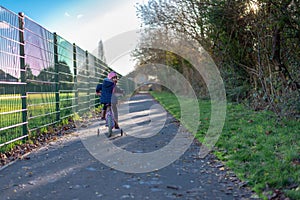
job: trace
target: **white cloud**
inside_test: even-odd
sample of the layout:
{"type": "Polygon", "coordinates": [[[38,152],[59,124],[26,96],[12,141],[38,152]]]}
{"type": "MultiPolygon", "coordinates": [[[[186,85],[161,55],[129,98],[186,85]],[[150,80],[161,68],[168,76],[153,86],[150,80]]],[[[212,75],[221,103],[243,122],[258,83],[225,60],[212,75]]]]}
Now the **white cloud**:
{"type": "Polygon", "coordinates": [[[83,17],[83,14],[79,14],[78,16],[77,14],[77,19],[79,19],[83,17]]]}
{"type": "MultiPolygon", "coordinates": [[[[56,28],[57,33],[70,42],[74,43],[83,49],[88,51],[92,53],[98,51],[95,51],[101,38],[103,42],[119,34],[132,30],[139,28],[140,23],[136,16],[136,7],[135,9],[136,2],[143,3],[147,0],[128,0],[115,5],[113,10],[101,10],[101,5],[95,6],[95,5],[89,10],[89,14],[85,14],[84,19],[82,14],[77,15],[77,19],[82,19],[80,20],[75,20],[69,17],[70,13],[66,12],[65,15],[69,18],[62,19],[58,22],[56,22],[60,24],[56,28]],[[90,18],[90,14],[94,16],[90,18]]],[[[124,70],[124,66],[134,65],[129,60],[129,56],[124,56],[128,58],[120,58],[121,62],[116,61],[113,65],[117,68],[124,70]],[[122,66],[121,66],[117,63],[122,63],[122,66]],[[127,64],[124,59],[128,60],[127,64]]]]}
{"type": "Polygon", "coordinates": [[[85,42],[89,47],[89,51],[93,51],[97,46],[98,41],[101,39],[104,41],[118,34],[138,28],[140,23],[136,16],[136,11],[134,6],[136,1],[128,1],[128,3],[121,4],[113,10],[98,16],[92,20],[85,24],[84,29],[81,31],[83,35],[88,34],[88,38],[85,42]]]}

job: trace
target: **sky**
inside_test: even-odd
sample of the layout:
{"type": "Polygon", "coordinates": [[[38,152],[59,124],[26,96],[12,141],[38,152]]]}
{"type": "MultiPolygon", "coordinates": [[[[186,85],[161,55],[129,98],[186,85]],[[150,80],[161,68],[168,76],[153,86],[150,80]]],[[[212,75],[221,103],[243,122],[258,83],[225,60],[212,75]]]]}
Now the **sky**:
{"type": "MultiPolygon", "coordinates": [[[[105,45],[105,41],[109,40],[115,36],[124,32],[140,28],[141,23],[136,14],[135,3],[143,4],[147,2],[147,0],[1,0],[0,5],[5,8],[15,13],[23,12],[28,17],[51,32],[55,32],[68,41],[75,44],[81,48],[90,52],[95,54],[99,40],[101,39],[105,45]]],[[[111,63],[107,61],[110,66],[122,75],[125,75],[133,70],[134,63],[128,54],[123,56],[111,63]]]]}

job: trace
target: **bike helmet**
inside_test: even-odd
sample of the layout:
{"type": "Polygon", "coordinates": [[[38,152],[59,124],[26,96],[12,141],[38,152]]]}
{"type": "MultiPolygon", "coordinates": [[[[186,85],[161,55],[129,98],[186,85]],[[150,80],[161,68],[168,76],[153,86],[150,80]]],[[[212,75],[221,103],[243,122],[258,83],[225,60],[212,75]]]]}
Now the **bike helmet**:
{"type": "Polygon", "coordinates": [[[109,73],[107,77],[110,79],[111,79],[116,76],[118,75],[116,73],[112,71],[112,72],[109,73]]]}

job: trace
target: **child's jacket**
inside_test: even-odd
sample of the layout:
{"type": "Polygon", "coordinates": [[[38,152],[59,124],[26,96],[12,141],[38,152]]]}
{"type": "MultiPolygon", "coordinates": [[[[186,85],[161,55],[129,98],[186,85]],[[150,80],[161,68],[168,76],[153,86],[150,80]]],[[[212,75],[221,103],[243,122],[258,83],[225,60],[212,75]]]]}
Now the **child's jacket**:
{"type": "Polygon", "coordinates": [[[102,87],[102,91],[101,93],[100,102],[104,104],[111,103],[111,101],[113,90],[115,86],[115,83],[110,79],[106,78],[103,80],[102,87]]]}

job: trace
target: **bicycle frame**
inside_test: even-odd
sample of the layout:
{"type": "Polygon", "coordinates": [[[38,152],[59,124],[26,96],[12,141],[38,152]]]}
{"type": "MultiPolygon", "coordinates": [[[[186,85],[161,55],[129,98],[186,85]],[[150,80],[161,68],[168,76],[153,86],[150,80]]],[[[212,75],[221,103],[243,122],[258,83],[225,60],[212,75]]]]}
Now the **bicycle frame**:
{"type": "MultiPolygon", "coordinates": [[[[105,117],[106,123],[106,127],[108,127],[108,137],[111,137],[113,132],[113,128],[115,128],[116,124],[114,117],[114,113],[113,113],[111,104],[107,104],[106,107],[106,112],[105,117]]],[[[120,129],[121,136],[123,136],[123,131],[124,130],[120,129]]],[[[100,129],[98,129],[98,133],[97,133],[99,137],[100,132],[100,129]]]]}

